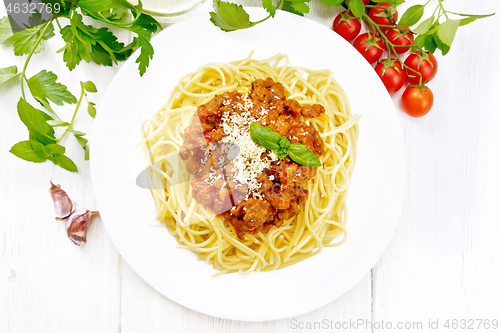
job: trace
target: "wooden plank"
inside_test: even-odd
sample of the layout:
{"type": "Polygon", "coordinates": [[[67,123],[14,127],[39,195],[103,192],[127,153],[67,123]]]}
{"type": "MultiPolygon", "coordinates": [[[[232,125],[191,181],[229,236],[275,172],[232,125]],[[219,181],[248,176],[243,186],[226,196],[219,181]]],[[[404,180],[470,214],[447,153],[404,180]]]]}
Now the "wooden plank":
{"type": "MultiPolygon", "coordinates": [[[[494,26],[497,32],[500,20],[496,17],[477,21],[460,29],[450,52],[444,59],[438,55],[439,69],[436,77],[429,85],[435,96],[435,106],[425,118],[416,120],[401,116],[405,134],[409,172],[409,180],[404,211],[397,231],[388,250],[374,270],[374,321],[421,321],[426,329],[429,320],[439,320],[440,332],[447,319],[498,319],[500,292],[497,282],[500,278],[500,263],[498,259],[500,244],[497,240],[500,233],[498,210],[498,199],[500,195],[499,125],[500,119],[497,94],[500,90],[500,68],[492,56],[500,52],[499,43],[486,43],[485,31],[494,26]]],[[[450,10],[469,13],[483,13],[500,12],[499,3],[456,1],[444,6],[450,10]]],[[[399,97],[394,97],[395,103],[399,103],[399,97]]]]}

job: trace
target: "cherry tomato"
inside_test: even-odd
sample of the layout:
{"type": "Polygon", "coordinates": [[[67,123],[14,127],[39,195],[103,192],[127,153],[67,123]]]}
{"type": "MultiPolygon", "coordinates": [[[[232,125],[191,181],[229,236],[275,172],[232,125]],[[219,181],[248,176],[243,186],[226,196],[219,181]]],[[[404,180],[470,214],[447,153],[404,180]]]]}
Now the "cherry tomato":
{"type": "MultiPolygon", "coordinates": [[[[392,16],[394,22],[397,22],[398,17],[398,13],[395,6],[388,3],[383,2],[375,5],[380,6],[386,7],[386,9],[378,8],[371,8],[368,13],[369,18],[373,20],[376,24],[381,25],[394,25],[394,23],[390,21],[388,17],[392,16]]],[[[388,27],[380,27],[381,31],[384,32],[391,28],[388,27]]]]}
{"type": "Polygon", "coordinates": [[[428,87],[421,85],[423,86],[410,86],[406,88],[402,96],[402,102],[405,112],[409,115],[413,117],[421,117],[427,114],[431,109],[433,104],[434,98],[432,91],[428,87]]]}
{"type": "Polygon", "coordinates": [[[395,59],[384,59],[375,66],[375,70],[381,79],[389,93],[394,93],[398,91],[403,87],[405,80],[405,73],[400,62],[395,59]]]}
{"type": "Polygon", "coordinates": [[[362,0],[362,1],[365,5],[370,4],[368,3],[372,0],[362,0]]]}
{"type": "MultiPolygon", "coordinates": [[[[390,42],[396,45],[411,45],[414,41],[414,37],[412,33],[408,32],[409,28],[405,26],[399,26],[401,27],[396,27],[387,31],[386,36],[390,42]]],[[[407,52],[411,47],[400,47],[396,46],[395,49],[396,53],[401,54],[407,52]]]]}
{"type": "Polygon", "coordinates": [[[344,11],[337,15],[333,23],[332,29],[336,32],[341,36],[348,41],[354,40],[359,33],[361,29],[361,25],[360,20],[354,17],[350,12],[348,14],[344,11]]]}
{"type": "Polygon", "coordinates": [[[419,84],[420,79],[420,74],[422,77],[422,83],[426,83],[433,79],[436,74],[438,67],[437,61],[433,54],[427,51],[422,54],[421,55],[419,51],[411,53],[404,62],[405,65],[418,72],[419,74],[407,68],[406,69],[407,82],[411,84],[419,84]]]}
{"type": "Polygon", "coordinates": [[[378,60],[381,56],[383,52],[383,45],[382,41],[379,36],[375,34],[363,33],[356,38],[353,45],[363,56],[367,61],[371,64],[378,60]]]}

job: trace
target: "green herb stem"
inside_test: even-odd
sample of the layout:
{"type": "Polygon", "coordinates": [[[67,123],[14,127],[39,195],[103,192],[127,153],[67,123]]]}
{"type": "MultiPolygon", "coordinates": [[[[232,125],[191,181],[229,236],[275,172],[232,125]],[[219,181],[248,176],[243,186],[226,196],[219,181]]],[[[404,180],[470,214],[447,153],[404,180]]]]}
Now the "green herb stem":
{"type": "Polygon", "coordinates": [[[56,142],[57,143],[58,143],[65,137],[68,132],[72,130],[72,127],[78,111],[80,107],[82,101],[85,94],[85,90],[84,87],[83,82],[80,82],[81,88],[81,93],[79,98],[74,112],[71,120],[69,124],[62,135],[56,142]]]}
{"type": "Polygon", "coordinates": [[[26,100],[24,89],[24,81],[27,81],[26,75],[25,75],[28,64],[37,47],[41,41],[47,30],[49,26],[54,19],[55,18],[51,18],[51,19],[47,21],[39,27],[37,31],[40,31],[43,27],[43,31],[35,42],[30,52],[27,57],[21,73],[21,90],[23,98],[24,99],[26,100]]]}

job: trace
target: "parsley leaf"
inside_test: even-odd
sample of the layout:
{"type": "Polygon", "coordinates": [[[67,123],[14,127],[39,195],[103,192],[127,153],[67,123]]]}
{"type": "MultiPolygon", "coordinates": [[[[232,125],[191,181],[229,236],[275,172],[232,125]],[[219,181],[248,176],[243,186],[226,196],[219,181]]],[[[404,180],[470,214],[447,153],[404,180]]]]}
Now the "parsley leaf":
{"type": "Polygon", "coordinates": [[[22,98],[21,98],[18,103],[17,107],[19,116],[21,120],[27,127],[30,133],[30,140],[35,140],[41,142],[39,143],[48,144],[56,142],[54,135],[54,130],[46,121],[52,118],[48,115],[41,111],[35,108],[28,103],[22,98]]]}
{"type": "Polygon", "coordinates": [[[301,16],[304,16],[304,14],[294,9],[294,7],[290,4],[291,3],[287,1],[285,2],[284,2],[281,9],[288,12],[301,16]]]}
{"type": "Polygon", "coordinates": [[[63,59],[70,70],[74,69],[82,60],[88,62],[93,61],[97,64],[102,64],[110,67],[114,62],[125,60],[132,53],[132,49],[124,48],[124,44],[117,41],[117,37],[107,28],[103,28],[97,29],[89,25],[83,24],[82,15],[74,13],[70,20],[71,24],[64,27],[61,31],[62,37],[67,44],[57,52],[64,51],[63,59]]]}
{"type": "Polygon", "coordinates": [[[107,11],[111,9],[117,8],[124,7],[124,3],[120,1],[110,0],[79,0],[77,4],[81,8],[89,12],[96,12],[107,11]]]}
{"type": "Polygon", "coordinates": [[[274,17],[276,12],[276,8],[273,4],[273,1],[271,0],[262,0],[262,5],[265,10],[272,16],[270,17],[274,17]]]}
{"type": "Polygon", "coordinates": [[[149,61],[153,58],[154,51],[153,48],[148,39],[147,39],[141,35],[133,39],[136,41],[136,45],[140,47],[141,49],[140,54],[137,59],[135,63],[139,63],[139,68],[140,76],[143,76],[146,71],[146,69],[149,65],[149,61]]]}
{"type": "Polygon", "coordinates": [[[227,32],[232,31],[239,29],[244,29],[252,27],[255,23],[250,22],[248,13],[244,10],[242,6],[232,3],[222,1],[218,0],[214,0],[213,7],[215,12],[210,12],[210,19],[213,24],[217,26],[222,30],[227,32]]]}
{"type": "Polygon", "coordinates": [[[310,9],[307,3],[308,2],[311,0],[285,0],[286,2],[284,3],[289,3],[291,6],[295,11],[296,12],[303,14],[308,14],[310,9]]]}
{"type": "MultiPolygon", "coordinates": [[[[41,40],[34,50],[35,54],[43,51],[45,47],[44,40],[48,40],[54,36],[54,29],[53,25],[51,21],[39,25],[39,26],[27,29],[17,32],[10,37],[14,42],[14,55],[19,56],[30,53],[34,46],[37,39],[41,36],[41,40]]],[[[35,12],[32,17],[36,18],[30,18],[30,22],[33,21],[39,22],[35,12]]],[[[39,14],[41,19],[41,14],[37,13],[39,14]]]]}
{"type": "Polygon", "coordinates": [[[67,89],[65,85],[56,82],[57,75],[50,71],[42,70],[37,74],[27,80],[28,86],[33,96],[36,99],[45,103],[44,105],[48,104],[48,99],[57,105],[62,105],[65,103],[71,104],[76,103],[77,99],[67,89]]]}
{"type": "Polygon", "coordinates": [[[6,41],[12,37],[13,33],[12,28],[10,24],[8,16],[7,16],[0,18],[0,44],[4,43],[6,41]]]}
{"type": "Polygon", "coordinates": [[[20,75],[21,74],[17,73],[17,66],[9,66],[11,67],[1,68],[0,69],[0,86],[9,80],[20,75]]]}
{"type": "Polygon", "coordinates": [[[11,153],[18,157],[27,161],[38,163],[44,162],[47,158],[45,154],[39,152],[44,150],[44,146],[37,141],[31,140],[25,140],[27,141],[22,141],[15,144],[10,150],[11,153]]]}

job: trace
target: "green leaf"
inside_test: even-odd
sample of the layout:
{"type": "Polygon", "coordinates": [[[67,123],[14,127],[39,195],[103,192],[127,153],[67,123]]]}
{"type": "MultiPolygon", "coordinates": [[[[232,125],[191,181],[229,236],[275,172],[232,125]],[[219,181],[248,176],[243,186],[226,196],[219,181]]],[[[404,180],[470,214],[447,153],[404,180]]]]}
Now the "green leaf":
{"type": "Polygon", "coordinates": [[[250,135],[253,141],[267,149],[272,150],[276,150],[280,148],[279,143],[282,139],[281,135],[275,131],[267,127],[259,125],[257,122],[252,122],[250,126],[250,135]]]}
{"type": "Polygon", "coordinates": [[[432,16],[422,22],[414,29],[411,30],[416,34],[422,35],[428,32],[428,31],[431,27],[433,25],[434,19],[434,15],[432,15],[432,16]]]}
{"type": "Polygon", "coordinates": [[[76,139],[80,145],[81,145],[85,152],[85,160],[88,160],[89,158],[89,149],[87,145],[88,141],[87,139],[79,136],[75,136],[76,139]]]}
{"type": "Polygon", "coordinates": [[[48,120],[47,122],[50,126],[54,127],[69,126],[69,123],[67,122],[62,121],[58,120],[48,120]]]}
{"type": "Polygon", "coordinates": [[[54,135],[54,130],[47,122],[47,115],[43,112],[35,108],[28,103],[22,98],[21,98],[18,103],[17,107],[19,116],[21,120],[27,127],[30,133],[30,137],[36,137],[37,141],[39,141],[44,144],[48,144],[56,142],[54,135]]]}
{"type": "Polygon", "coordinates": [[[72,160],[66,156],[64,155],[56,155],[50,158],[49,158],[53,163],[62,167],[62,168],[71,172],[77,172],[78,170],[76,166],[72,160]]]}
{"type": "Polygon", "coordinates": [[[352,0],[349,2],[351,11],[356,18],[362,18],[365,12],[365,7],[364,3],[360,0],[352,0]]]}
{"type": "Polygon", "coordinates": [[[79,137],[86,135],[86,133],[79,131],[71,129],[68,129],[68,131],[72,133],[76,136],[81,136],[79,137]]]}
{"type": "Polygon", "coordinates": [[[471,23],[478,19],[487,17],[495,15],[495,13],[482,15],[475,15],[465,14],[453,13],[456,15],[462,16],[466,16],[467,18],[460,20],[460,26],[463,26],[471,23]]]}
{"type": "Polygon", "coordinates": [[[77,6],[87,11],[92,12],[99,12],[106,11],[111,9],[123,7],[123,5],[121,2],[112,0],[79,0],[77,6]]]}
{"type": "Polygon", "coordinates": [[[47,29],[44,34],[40,41],[34,50],[35,54],[40,52],[44,50],[45,46],[44,41],[49,39],[54,36],[54,30],[52,22],[48,22],[37,27],[26,29],[15,33],[11,38],[14,42],[14,53],[17,57],[25,54],[29,54],[32,50],[37,40],[41,36],[44,29],[45,25],[48,25],[47,29]]]}
{"type": "Polygon", "coordinates": [[[291,145],[290,141],[286,138],[282,138],[279,142],[279,146],[282,148],[286,149],[291,145]]]}
{"type": "Polygon", "coordinates": [[[447,54],[449,52],[450,48],[451,47],[447,45],[441,41],[437,33],[434,33],[432,36],[436,46],[437,46],[437,48],[441,50],[443,56],[447,54]]]}
{"type": "Polygon", "coordinates": [[[281,9],[284,11],[286,11],[300,16],[304,16],[304,14],[295,10],[293,6],[292,7],[291,2],[289,2],[285,1],[283,4],[281,9]]]}
{"type": "Polygon", "coordinates": [[[342,5],[342,3],[345,1],[343,0],[321,0],[324,4],[335,7],[342,5]]]}
{"type": "Polygon", "coordinates": [[[17,73],[17,66],[9,66],[11,67],[1,68],[0,69],[0,86],[11,79],[20,75],[21,74],[17,73]]]}
{"type": "Polygon", "coordinates": [[[460,20],[455,20],[447,19],[444,23],[438,26],[437,31],[440,40],[445,44],[449,46],[451,46],[452,43],[455,36],[460,23],[460,20]]]}
{"type": "Polygon", "coordinates": [[[50,144],[46,146],[47,149],[49,153],[53,156],[63,155],[65,152],[65,147],[62,146],[56,143],[52,144],[50,144]]]}
{"type": "Polygon", "coordinates": [[[305,14],[309,13],[310,9],[308,4],[306,3],[310,1],[311,0],[284,0],[286,1],[290,3],[290,4],[296,12],[300,13],[305,14]]]}
{"type": "Polygon", "coordinates": [[[70,22],[71,24],[64,27],[61,31],[63,39],[67,44],[57,52],[64,52],[63,59],[70,70],[74,69],[82,60],[88,62],[93,61],[97,64],[101,64],[106,66],[110,66],[119,61],[125,60],[133,52],[132,48],[124,48],[124,44],[117,41],[117,37],[107,28],[103,28],[97,29],[89,25],[85,25],[80,14],[74,12],[70,22]]]}
{"type": "Polygon", "coordinates": [[[13,33],[8,16],[7,16],[0,18],[0,44],[1,44],[8,40],[12,37],[13,33]]]}
{"type": "Polygon", "coordinates": [[[57,105],[62,105],[65,103],[71,104],[76,103],[77,99],[67,89],[65,85],[56,82],[57,78],[57,75],[50,71],[42,70],[37,74],[27,80],[28,86],[32,94],[37,100],[41,100],[48,104],[48,100],[50,100],[57,105]]]}
{"type": "Polygon", "coordinates": [[[376,3],[380,3],[385,2],[393,5],[396,6],[403,4],[406,1],[404,0],[371,0],[376,3]]]}
{"type": "Polygon", "coordinates": [[[411,26],[415,24],[420,20],[423,15],[425,7],[424,5],[415,5],[409,8],[408,8],[401,18],[398,24],[399,25],[407,26],[411,26]]]}
{"type": "Polygon", "coordinates": [[[276,12],[276,8],[273,4],[273,0],[262,0],[262,5],[265,10],[272,16],[270,17],[274,17],[276,12]]]}
{"type": "Polygon", "coordinates": [[[40,143],[36,141],[28,140],[26,141],[22,141],[15,144],[10,150],[10,152],[19,158],[28,161],[39,163],[46,161],[47,158],[45,154],[40,154],[40,151],[43,151],[44,146],[40,143]]]}
{"type": "Polygon", "coordinates": [[[414,44],[419,46],[432,53],[434,53],[437,47],[434,41],[433,36],[434,35],[418,35],[415,39],[414,44]]]}
{"type": "Polygon", "coordinates": [[[96,114],[95,103],[91,102],[88,102],[88,114],[93,118],[95,118],[96,114]]]}
{"type": "Polygon", "coordinates": [[[284,157],[288,156],[288,152],[287,149],[283,148],[278,148],[280,149],[276,150],[276,155],[280,160],[286,158],[284,157]]]}
{"type": "Polygon", "coordinates": [[[154,54],[154,50],[148,39],[142,36],[138,36],[137,39],[137,45],[139,45],[141,49],[140,54],[137,59],[135,63],[139,63],[139,68],[140,76],[143,76],[149,64],[150,59],[152,59],[154,54]]]}
{"type": "Polygon", "coordinates": [[[97,89],[95,85],[92,81],[85,81],[87,82],[82,82],[83,84],[84,89],[88,92],[95,93],[97,92],[97,89]]]}
{"type": "Polygon", "coordinates": [[[309,167],[318,167],[322,165],[318,157],[306,146],[299,143],[295,143],[290,145],[288,149],[288,154],[291,159],[295,162],[309,167]]]}
{"type": "Polygon", "coordinates": [[[214,0],[213,4],[214,12],[210,12],[210,19],[213,24],[217,26],[222,30],[227,32],[232,31],[239,29],[244,29],[252,27],[255,23],[250,22],[248,13],[244,10],[242,6],[240,5],[219,0],[214,0]]]}

